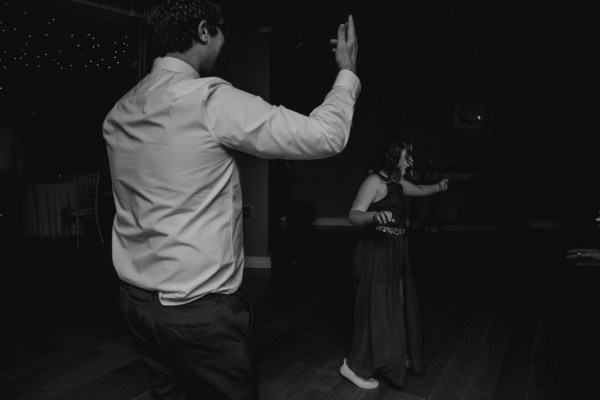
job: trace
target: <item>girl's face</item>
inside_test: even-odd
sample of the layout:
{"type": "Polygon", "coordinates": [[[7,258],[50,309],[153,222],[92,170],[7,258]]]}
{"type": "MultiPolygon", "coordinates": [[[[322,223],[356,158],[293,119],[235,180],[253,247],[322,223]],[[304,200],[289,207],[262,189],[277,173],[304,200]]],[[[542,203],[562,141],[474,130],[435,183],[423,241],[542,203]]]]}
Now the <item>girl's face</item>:
{"type": "Polygon", "coordinates": [[[400,169],[402,177],[405,173],[407,168],[412,167],[413,165],[413,160],[410,151],[410,149],[403,149],[400,158],[398,162],[398,168],[400,169]]]}

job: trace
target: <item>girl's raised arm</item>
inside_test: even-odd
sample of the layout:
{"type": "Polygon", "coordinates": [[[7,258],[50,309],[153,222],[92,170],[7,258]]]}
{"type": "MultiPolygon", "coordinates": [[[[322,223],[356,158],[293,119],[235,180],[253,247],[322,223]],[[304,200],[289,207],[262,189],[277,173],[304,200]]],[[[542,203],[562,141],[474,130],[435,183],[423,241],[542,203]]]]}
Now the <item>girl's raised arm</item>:
{"type": "Polygon", "coordinates": [[[421,185],[417,185],[402,178],[401,182],[405,195],[410,196],[428,196],[437,193],[445,191],[448,189],[448,179],[444,179],[436,184],[421,185]]]}

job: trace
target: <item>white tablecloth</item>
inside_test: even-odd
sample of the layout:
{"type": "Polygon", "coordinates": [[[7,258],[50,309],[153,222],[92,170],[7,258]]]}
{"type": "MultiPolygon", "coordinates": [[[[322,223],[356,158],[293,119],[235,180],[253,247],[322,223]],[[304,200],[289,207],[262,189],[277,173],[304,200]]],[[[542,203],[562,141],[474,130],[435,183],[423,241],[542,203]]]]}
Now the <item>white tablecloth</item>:
{"type": "MultiPolygon", "coordinates": [[[[60,183],[35,183],[26,185],[23,206],[23,235],[27,238],[60,238],[62,229],[61,216],[61,209],[75,205],[75,188],[73,182],[62,182],[60,183]]],[[[66,229],[65,236],[70,235],[70,230],[66,229]]]]}

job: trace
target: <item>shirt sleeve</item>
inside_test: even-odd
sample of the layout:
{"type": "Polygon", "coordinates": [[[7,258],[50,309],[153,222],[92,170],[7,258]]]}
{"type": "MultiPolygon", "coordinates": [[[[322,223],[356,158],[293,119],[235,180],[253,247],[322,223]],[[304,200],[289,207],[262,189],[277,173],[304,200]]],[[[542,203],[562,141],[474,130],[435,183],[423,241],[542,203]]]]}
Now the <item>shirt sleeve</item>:
{"type": "Polygon", "coordinates": [[[308,159],[325,158],[340,153],[345,147],[348,141],[356,102],[361,89],[360,82],[357,76],[349,70],[340,70],[332,88],[322,103],[307,116],[281,106],[273,106],[259,97],[235,88],[223,81],[217,81],[209,89],[204,108],[211,133],[215,139],[224,146],[263,158],[308,159]]]}

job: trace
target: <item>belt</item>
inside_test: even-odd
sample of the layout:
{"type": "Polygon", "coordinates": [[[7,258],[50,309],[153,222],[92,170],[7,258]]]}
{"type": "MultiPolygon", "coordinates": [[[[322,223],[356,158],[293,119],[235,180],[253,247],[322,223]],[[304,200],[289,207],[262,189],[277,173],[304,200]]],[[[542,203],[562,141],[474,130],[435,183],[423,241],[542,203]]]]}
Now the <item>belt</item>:
{"type": "Polygon", "coordinates": [[[401,235],[405,234],[406,230],[407,229],[402,228],[398,228],[380,225],[375,228],[378,231],[389,234],[396,235],[401,235]]]}
{"type": "MultiPolygon", "coordinates": [[[[159,297],[159,292],[155,290],[150,290],[141,288],[124,281],[120,281],[120,290],[123,292],[135,293],[137,299],[139,300],[144,299],[142,300],[158,303],[160,302],[159,297]]],[[[199,298],[193,301],[205,301],[215,299],[219,302],[221,296],[228,296],[222,293],[216,293],[212,292],[206,294],[199,298]]],[[[187,302],[182,304],[188,304],[187,302]]]]}

